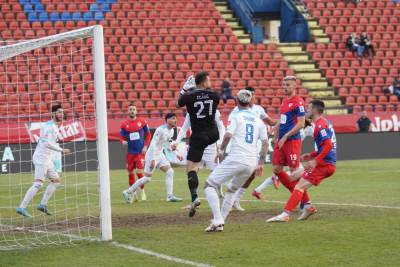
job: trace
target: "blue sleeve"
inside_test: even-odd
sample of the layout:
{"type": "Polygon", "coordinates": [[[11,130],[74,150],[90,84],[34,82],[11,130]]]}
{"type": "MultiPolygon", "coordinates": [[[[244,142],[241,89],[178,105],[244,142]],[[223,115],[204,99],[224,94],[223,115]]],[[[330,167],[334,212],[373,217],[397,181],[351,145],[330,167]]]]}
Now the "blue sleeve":
{"type": "Polygon", "coordinates": [[[122,128],[121,128],[120,132],[120,136],[125,138],[126,137],[130,134],[127,132],[122,128]]]}
{"type": "Polygon", "coordinates": [[[323,128],[319,130],[318,135],[318,139],[322,142],[328,139],[331,139],[332,133],[330,130],[331,129],[323,128]]]}
{"type": "Polygon", "coordinates": [[[147,124],[146,123],[144,127],[143,128],[145,134],[146,132],[146,134],[149,132],[149,128],[147,124]]]}
{"type": "Polygon", "coordinates": [[[299,106],[298,106],[294,109],[294,113],[299,117],[301,117],[305,116],[305,109],[303,105],[299,106]]]}

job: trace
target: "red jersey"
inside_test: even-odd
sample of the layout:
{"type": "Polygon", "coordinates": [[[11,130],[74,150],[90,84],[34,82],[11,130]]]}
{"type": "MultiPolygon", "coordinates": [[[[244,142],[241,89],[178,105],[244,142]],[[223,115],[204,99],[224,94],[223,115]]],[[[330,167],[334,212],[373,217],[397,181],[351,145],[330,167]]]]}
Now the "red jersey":
{"type": "MultiPolygon", "coordinates": [[[[279,135],[279,139],[280,139],[295,126],[298,120],[298,117],[302,117],[305,116],[304,100],[296,95],[292,97],[284,99],[284,100],[280,108],[280,116],[279,135]]],[[[293,140],[302,139],[299,132],[294,135],[289,137],[287,140],[293,140]]]]}
{"type": "Polygon", "coordinates": [[[150,130],[145,120],[140,118],[135,118],[134,120],[127,118],[121,123],[120,136],[120,141],[128,141],[128,154],[141,154],[143,149],[144,145],[148,146],[150,142],[151,136],[150,130]]]}

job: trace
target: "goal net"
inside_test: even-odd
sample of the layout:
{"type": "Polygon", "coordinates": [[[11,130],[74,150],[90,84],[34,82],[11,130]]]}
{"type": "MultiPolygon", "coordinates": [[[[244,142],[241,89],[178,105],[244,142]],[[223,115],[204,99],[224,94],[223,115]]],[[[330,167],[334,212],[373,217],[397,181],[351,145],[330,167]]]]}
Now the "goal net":
{"type": "Polygon", "coordinates": [[[7,250],[53,244],[69,244],[77,240],[92,238],[111,239],[111,223],[106,106],[103,30],[100,25],[85,28],[31,40],[17,41],[2,41],[0,45],[0,162],[1,166],[0,181],[0,250],[7,250]],[[39,211],[37,207],[40,203],[49,181],[45,181],[26,209],[32,217],[29,218],[15,212],[34,180],[34,167],[32,157],[43,125],[51,119],[51,106],[60,103],[66,115],[60,126],[56,128],[58,144],[61,148],[68,148],[73,152],[67,156],[57,153],[52,154],[52,162],[62,182],[46,204],[51,216],[39,211]]]}

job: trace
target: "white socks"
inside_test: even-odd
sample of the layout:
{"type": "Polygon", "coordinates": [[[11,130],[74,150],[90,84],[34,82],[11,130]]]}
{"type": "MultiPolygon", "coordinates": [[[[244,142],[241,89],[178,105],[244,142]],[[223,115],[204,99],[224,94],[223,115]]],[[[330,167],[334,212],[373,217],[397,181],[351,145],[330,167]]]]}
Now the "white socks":
{"type": "Polygon", "coordinates": [[[48,201],[53,194],[56,190],[60,183],[55,183],[51,182],[47,187],[42,199],[40,203],[40,204],[45,205],[47,205],[48,201]]]}
{"type": "Polygon", "coordinates": [[[208,202],[213,214],[213,223],[216,224],[224,224],[224,220],[221,213],[220,206],[220,201],[216,189],[210,186],[207,186],[204,191],[208,202]]]}
{"type": "Polygon", "coordinates": [[[166,187],[167,195],[168,197],[173,196],[173,180],[174,172],[172,168],[171,168],[165,173],[165,177],[166,187]]]}
{"type": "Polygon", "coordinates": [[[234,193],[226,192],[226,193],[224,197],[222,205],[221,212],[222,216],[225,221],[230,212],[232,208],[233,204],[234,203],[236,194],[234,193]]]}
{"type": "Polygon", "coordinates": [[[42,187],[43,183],[41,182],[34,182],[32,186],[30,187],[26,193],[24,198],[20,205],[20,208],[26,208],[29,204],[32,199],[36,194],[41,187],[42,187]]]}
{"type": "Polygon", "coordinates": [[[266,178],[264,182],[259,185],[259,186],[255,188],[255,191],[259,193],[266,189],[267,187],[272,185],[273,184],[273,180],[271,175],[270,177],[266,178]]]}
{"type": "Polygon", "coordinates": [[[246,189],[241,187],[241,188],[238,189],[235,193],[235,197],[234,201],[236,202],[237,201],[239,202],[241,198],[244,194],[246,191],[246,189]]]}
{"type": "Polygon", "coordinates": [[[127,190],[130,193],[134,193],[139,187],[140,189],[140,186],[145,184],[151,181],[151,177],[143,176],[145,177],[143,177],[139,179],[127,190]]]}

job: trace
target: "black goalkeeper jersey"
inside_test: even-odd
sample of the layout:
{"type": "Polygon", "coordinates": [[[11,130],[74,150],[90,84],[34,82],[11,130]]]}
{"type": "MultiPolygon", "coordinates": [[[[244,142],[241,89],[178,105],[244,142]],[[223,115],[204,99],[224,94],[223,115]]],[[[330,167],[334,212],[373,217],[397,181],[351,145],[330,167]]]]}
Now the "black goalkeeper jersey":
{"type": "Polygon", "coordinates": [[[190,115],[190,119],[192,132],[194,134],[201,132],[214,131],[218,131],[217,126],[215,120],[215,115],[219,102],[219,94],[215,91],[200,89],[195,89],[181,96],[178,101],[178,105],[181,107],[186,106],[187,111],[190,115]]]}

